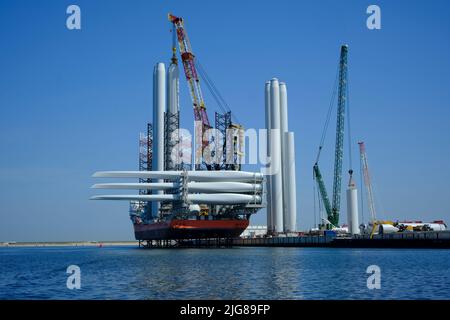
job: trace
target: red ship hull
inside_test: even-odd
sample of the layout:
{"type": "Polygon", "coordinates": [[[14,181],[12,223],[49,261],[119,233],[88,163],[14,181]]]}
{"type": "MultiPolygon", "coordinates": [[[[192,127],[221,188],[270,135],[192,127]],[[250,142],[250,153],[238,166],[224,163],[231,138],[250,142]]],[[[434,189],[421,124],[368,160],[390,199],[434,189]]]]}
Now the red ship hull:
{"type": "Polygon", "coordinates": [[[213,238],[232,238],[239,237],[242,232],[249,226],[249,220],[239,220],[235,219],[229,220],[185,220],[173,219],[175,220],[159,222],[148,224],[134,224],[135,236],[136,240],[155,240],[178,239],[190,239],[213,238]]]}

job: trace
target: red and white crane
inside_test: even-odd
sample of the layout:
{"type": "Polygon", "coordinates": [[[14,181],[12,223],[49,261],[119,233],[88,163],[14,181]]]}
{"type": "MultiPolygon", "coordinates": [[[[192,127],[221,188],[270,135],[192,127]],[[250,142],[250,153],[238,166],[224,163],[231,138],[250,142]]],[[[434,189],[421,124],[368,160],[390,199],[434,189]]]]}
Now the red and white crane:
{"type": "MultiPolygon", "coordinates": [[[[190,94],[192,100],[194,112],[194,120],[201,122],[202,128],[202,139],[196,141],[202,141],[202,150],[210,143],[203,134],[207,130],[211,128],[210,122],[206,111],[206,107],[201,88],[200,81],[195,62],[195,56],[192,51],[191,45],[186,31],[184,27],[183,19],[170,14],[168,16],[169,21],[173,24],[173,31],[178,41],[179,47],[185,75],[188,83],[190,94]]],[[[173,50],[175,50],[175,43],[173,50]]]]}

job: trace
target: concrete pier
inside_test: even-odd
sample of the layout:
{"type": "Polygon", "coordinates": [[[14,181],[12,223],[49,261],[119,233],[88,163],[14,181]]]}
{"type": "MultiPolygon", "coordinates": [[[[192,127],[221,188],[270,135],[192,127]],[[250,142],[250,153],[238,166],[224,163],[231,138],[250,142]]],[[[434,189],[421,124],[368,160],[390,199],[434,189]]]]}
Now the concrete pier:
{"type": "Polygon", "coordinates": [[[340,236],[332,235],[314,235],[286,237],[240,238],[218,239],[192,239],[165,241],[164,245],[154,242],[146,246],[152,248],[196,248],[200,247],[207,248],[230,247],[304,247],[327,248],[405,248],[450,249],[450,231],[441,231],[437,232],[432,231],[428,232],[419,232],[403,233],[380,235],[374,235],[372,238],[368,235],[340,236]]]}

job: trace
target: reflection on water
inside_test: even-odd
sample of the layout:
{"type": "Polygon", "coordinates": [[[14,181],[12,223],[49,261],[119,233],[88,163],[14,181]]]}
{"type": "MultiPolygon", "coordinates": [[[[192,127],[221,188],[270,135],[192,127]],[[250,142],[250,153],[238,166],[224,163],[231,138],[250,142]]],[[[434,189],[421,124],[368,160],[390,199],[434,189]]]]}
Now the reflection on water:
{"type": "Polygon", "coordinates": [[[140,249],[132,247],[86,248],[0,248],[0,299],[30,298],[35,299],[450,299],[450,250],[404,250],[358,249],[294,248],[238,248],[216,249],[140,249]],[[81,290],[67,290],[66,285],[66,267],[72,264],[78,265],[82,270],[81,290]],[[373,263],[381,267],[381,290],[369,290],[366,285],[367,277],[366,268],[373,263]]]}

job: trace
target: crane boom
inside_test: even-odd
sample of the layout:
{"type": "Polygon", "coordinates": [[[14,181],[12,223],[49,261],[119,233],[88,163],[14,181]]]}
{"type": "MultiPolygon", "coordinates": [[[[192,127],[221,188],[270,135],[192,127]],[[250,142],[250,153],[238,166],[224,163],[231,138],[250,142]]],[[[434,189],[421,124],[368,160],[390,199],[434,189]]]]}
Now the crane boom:
{"type": "Polygon", "coordinates": [[[377,220],[376,219],[376,213],[372,185],[370,176],[368,163],[366,151],[364,142],[358,142],[360,151],[361,164],[364,178],[364,180],[366,187],[368,201],[368,205],[372,220],[373,221],[377,220]]]}
{"type": "Polygon", "coordinates": [[[347,97],[347,64],[348,46],[344,44],[341,49],[339,68],[339,77],[338,98],[337,121],[336,135],[335,156],[333,188],[332,212],[332,216],[329,220],[335,225],[337,225],[339,220],[341,193],[342,170],[343,154],[344,130],[344,122],[345,108],[347,97]]]}
{"type": "MultiPolygon", "coordinates": [[[[195,56],[192,51],[191,45],[188,36],[184,27],[183,19],[170,14],[168,16],[169,21],[173,24],[174,29],[178,42],[185,75],[189,86],[189,90],[193,105],[195,121],[200,121],[202,124],[203,133],[204,132],[211,127],[206,111],[206,106],[204,101],[197,70],[195,64],[195,56]]],[[[208,145],[208,141],[202,137],[202,149],[208,145]]]]}
{"type": "Polygon", "coordinates": [[[329,219],[331,215],[330,215],[332,211],[330,203],[326,189],[320,170],[317,163],[316,163],[313,168],[314,177],[318,185],[318,187],[322,200],[324,206],[327,213],[328,219],[329,219]]]}
{"type": "MultiPolygon", "coordinates": [[[[336,134],[335,153],[333,188],[332,202],[331,205],[327,194],[324,182],[318,166],[318,160],[322,146],[319,147],[319,152],[316,163],[313,168],[314,172],[314,177],[318,185],[322,201],[324,205],[327,214],[328,220],[333,226],[338,226],[339,220],[341,193],[342,170],[343,154],[344,132],[344,123],[345,107],[347,99],[347,67],[348,45],[342,45],[340,53],[339,68],[338,97],[337,120],[336,134]]],[[[352,169],[348,172],[352,175],[352,169]]]]}

